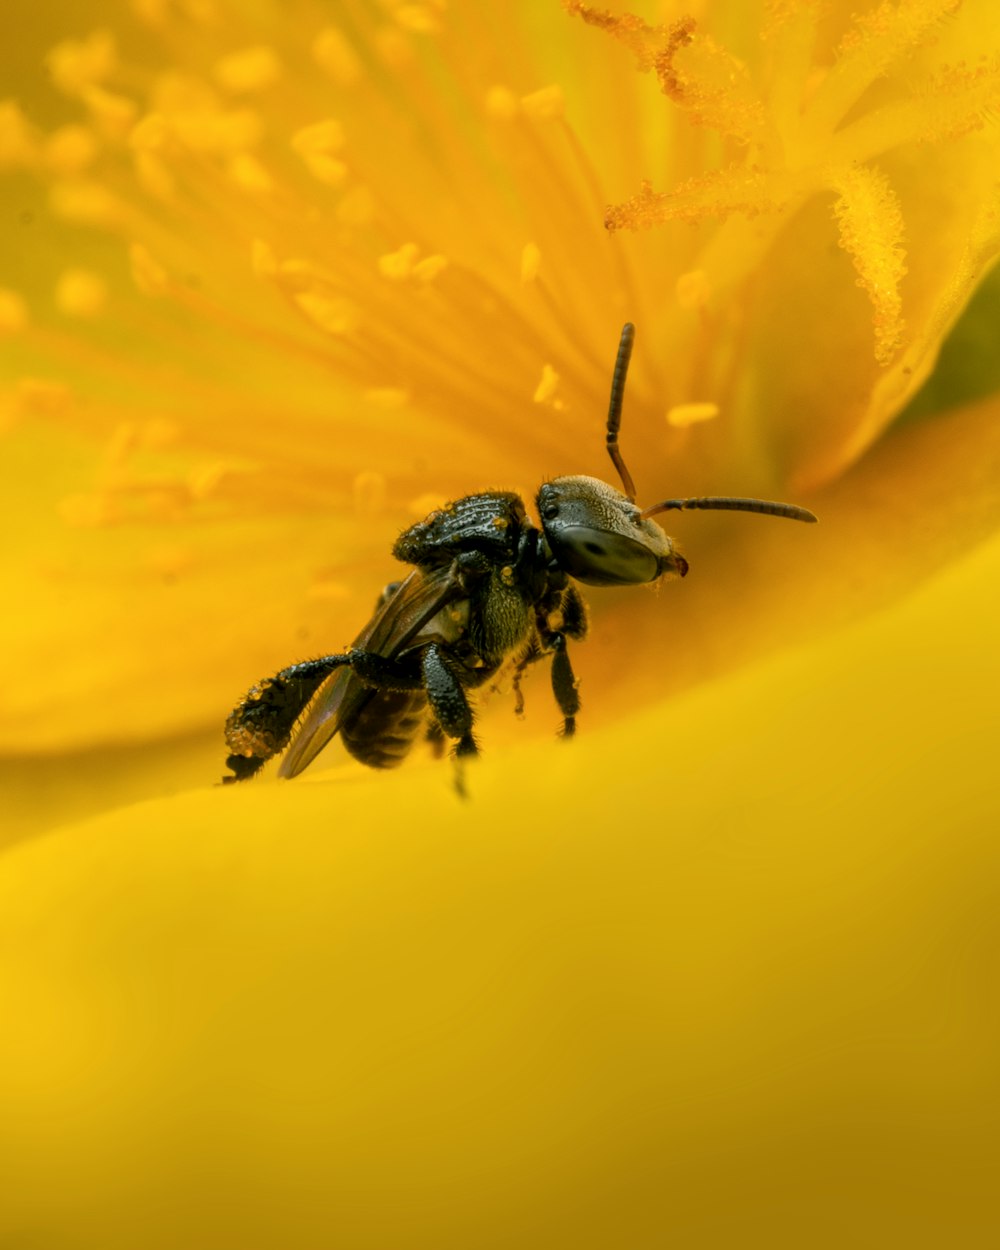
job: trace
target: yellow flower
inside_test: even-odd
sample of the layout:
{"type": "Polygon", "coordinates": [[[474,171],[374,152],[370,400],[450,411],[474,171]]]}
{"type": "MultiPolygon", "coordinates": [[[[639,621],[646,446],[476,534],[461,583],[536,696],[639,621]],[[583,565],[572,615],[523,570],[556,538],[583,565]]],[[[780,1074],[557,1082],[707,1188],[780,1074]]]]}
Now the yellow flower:
{"type": "Polygon", "coordinates": [[[79,12],[45,0],[5,54],[9,99],[0,103],[0,303],[5,611],[0,731],[11,838],[49,830],[0,858],[0,1174],[8,1179],[0,1236],[42,1245],[839,1245],[856,1240],[934,1244],[980,1240],[993,1205],[984,1154],[995,1098],[994,793],[1000,440],[993,353],[996,283],[984,287],[934,378],[936,356],[1000,248],[1000,19],[986,0],[663,5],[638,17],[577,4],[474,6],[438,1],[109,0],[79,12]],[[296,784],[217,789],[224,715],[255,678],[350,641],[393,574],[392,539],[437,502],[490,486],[522,491],[566,471],[612,476],[601,444],[614,343],[625,319],[639,327],[621,440],[643,501],[713,492],[794,498],[822,515],[816,529],[724,515],[676,521],[693,575],[660,593],[593,591],[593,637],[574,654],[585,703],[578,740],[559,744],[545,674],[532,676],[524,726],[498,698],[480,716],[486,752],[460,805],[445,766],[416,756],[398,775],[367,774],[334,751],[296,784]]]}

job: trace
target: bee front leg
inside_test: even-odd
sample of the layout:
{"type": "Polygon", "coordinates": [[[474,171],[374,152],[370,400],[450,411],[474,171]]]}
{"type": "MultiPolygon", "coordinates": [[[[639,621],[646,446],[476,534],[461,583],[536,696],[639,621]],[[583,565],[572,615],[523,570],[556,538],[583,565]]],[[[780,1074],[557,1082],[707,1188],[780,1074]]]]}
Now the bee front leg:
{"type": "Polygon", "coordinates": [[[577,683],[568,654],[568,639],[583,640],[588,632],[587,607],[577,588],[571,584],[563,590],[553,612],[552,605],[544,605],[537,622],[539,635],[546,650],[553,653],[551,680],[554,697],[564,718],[560,733],[564,737],[571,737],[575,732],[577,715],[580,705],[577,683]],[[552,627],[548,622],[553,619],[552,627]]]}
{"type": "Polygon", "coordinates": [[[568,638],[576,640],[582,640],[587,636],[589,622],[586,604],[576,587],[571,585],[566,588],[563,597],[561,607],[563,618],[563,623],[560,631],[568,638]]]}
{"type": "Polygon", "coordinates": [[[545,639],[546,645],[554,651],[551,672],[553,695],[564,718],[560,736],[571,737],[575,732],[575,720],[580,707],[580,702],[577,685],[569,657],[566,637],[560,632],[554,632],[545,639]]]}

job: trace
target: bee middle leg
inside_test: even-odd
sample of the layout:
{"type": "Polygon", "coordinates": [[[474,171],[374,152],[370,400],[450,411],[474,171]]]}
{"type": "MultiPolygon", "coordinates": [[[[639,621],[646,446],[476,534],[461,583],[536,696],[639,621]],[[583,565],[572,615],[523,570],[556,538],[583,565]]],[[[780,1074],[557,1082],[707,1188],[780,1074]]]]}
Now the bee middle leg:
{"type": "Polygon", "coordinates": [[[348,662],[355,675],[368,686],[381,691],[406,691],[420,689],[424,684],[420,667],[413,662],[412,656],[396,659],[379,655],[357,646],[348,653],[348,662]]]}
{"type": "Polygon", "coordinates": [[[455,752],[457,757],[475,757],[479,752],[473,734],[474,717],[462,682],[453,664],[449,662],[442,648],[435,644],[429,644],[421,654],[422,682],[439,728],[447,736],[458,740],[455,752]]]}

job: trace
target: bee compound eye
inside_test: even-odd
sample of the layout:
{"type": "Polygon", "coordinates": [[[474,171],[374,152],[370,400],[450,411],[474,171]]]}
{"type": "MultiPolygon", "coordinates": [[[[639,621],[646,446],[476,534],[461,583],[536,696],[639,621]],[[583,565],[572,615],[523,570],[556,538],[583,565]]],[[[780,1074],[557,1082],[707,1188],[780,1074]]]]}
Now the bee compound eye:
{"type": "Polygon", "coordinates": [[[559,515],[559,507],[557,503],[553,502],[548,502],[542,509],[542,515],[545,520],[553,520],[559,515]]]}

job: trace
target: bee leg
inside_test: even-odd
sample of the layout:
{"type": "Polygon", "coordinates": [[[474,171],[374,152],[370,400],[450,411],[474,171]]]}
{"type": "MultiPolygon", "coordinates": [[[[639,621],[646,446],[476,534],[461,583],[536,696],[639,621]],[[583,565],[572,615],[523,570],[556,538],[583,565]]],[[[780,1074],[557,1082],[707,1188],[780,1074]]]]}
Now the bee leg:
{"type": "Polygon", "coordinates": [[[565,590],[561,606],[563,617],[561,632],[565,637],[576,640],[581,640],[586,637],[588,630],[588,617],[586,603],[575,586],[570,585],[565,590]]]}
{"type": "Polygon", "coordinates": [[[320,685],[335,669],[351,662],[349,654],[327,656],[295,664],[256,684],[228,717],[225,728],[225,740],[232,753],[227,757],[226,766],[233,775],[222,778],[224,784],[245,780],[255,775],[266,762],[286,746],[296,721],[320,685]]]}
{"type": "Polygon", "coordinates": [[[465,758],[476,757],[479,752],[472,732],[474,721],[473,714],[461,681],[443,649],[431,643],[423,651],[421,661],[424,687],[440,730],[449,737],[459,739],[455,749],[456,765],[456,788],[461,797],[465,797],[463,762],[465,758]]]}
{"type": "Polygon", "coordinates": [[[550,599],[543,603],[537,617],[537,628],[543,647],[553,654],[551,679],[554,697],[564,717],[560,733],[564,737],[571,737],[575,733],[576,719],[580,706],[577,684],[568,654],[567,639],[581,640],[587,636],[588,616],[585,602],[575,586],[569,585],[557,591],[558,597],[554,602],[550,599]],[[555,629],[548,624],[552,613],[556,615],[555,629]]]}
{"type": "Polygon", "coordinates": [[[515,701],[514,708],[515,715],[519,720],[524,718],[525,700],[521,682],[528,667],[543,658],[544,653],[537,638],[533,637],[524,653],[515,665],[512,676],[511,683],[515,701]]]}
{"type": "Polygon", "coordinates": [[[571,737],[575,732],[575,719],[580,707],[580,701],[576,682],[569,657],[566,638],[562,632],[554,632],[544,639],[554,653],[551,671],[552,688],[555,699],[564,719],[560,736],[571,737]]]}

